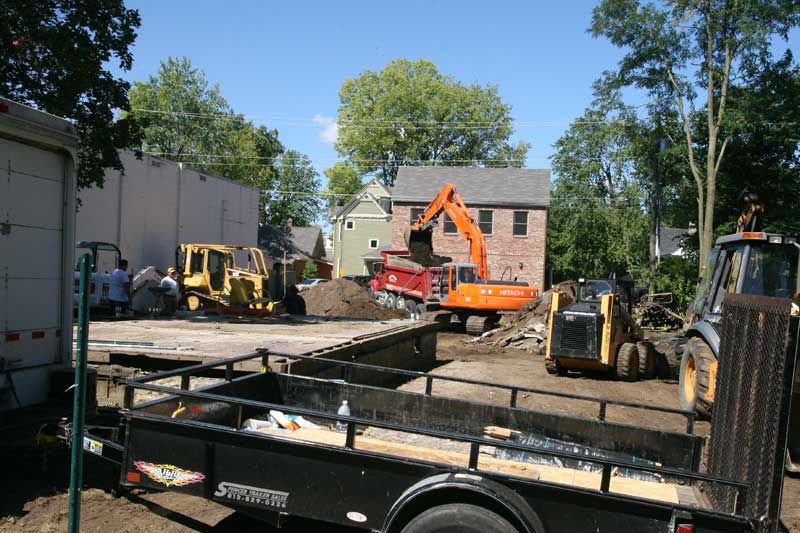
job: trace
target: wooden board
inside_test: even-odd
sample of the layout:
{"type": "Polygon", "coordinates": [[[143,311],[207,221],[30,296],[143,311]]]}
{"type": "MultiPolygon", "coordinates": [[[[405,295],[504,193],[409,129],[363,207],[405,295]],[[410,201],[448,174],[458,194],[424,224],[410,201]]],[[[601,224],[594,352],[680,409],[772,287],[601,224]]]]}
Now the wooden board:
{"type": "MultiPolygon", "coordinates": [[[[539,480],[589,489],[599,490],[601,478],[600,473],[592,473],[579,470],[511,461],[480,455],[478,462],[478,470],[500,473],[513,476],[539,480]]],[[[467,468],[470,457],[466,453],[444,450],[360,436],[355,437],[354,449],[398,457],[467,468]]],[[[671,503],[679,503],[678,493],[675,485],[669,484],[652,483],[635,479],[619,477],[611,477],[610,492],[671,503]]],[[[258,432],[295,440],[344,447],[346,437],[344,433],[323,429],[312,429],[302,428],[293,432],[271,429],[263,429],[258,432]]]]}

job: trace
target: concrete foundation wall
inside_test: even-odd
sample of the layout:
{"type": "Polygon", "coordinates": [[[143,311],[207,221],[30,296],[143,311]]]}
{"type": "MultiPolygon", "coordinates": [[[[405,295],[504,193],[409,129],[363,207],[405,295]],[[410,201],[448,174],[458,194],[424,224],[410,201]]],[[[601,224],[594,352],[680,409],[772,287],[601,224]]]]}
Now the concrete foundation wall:
{"type": "MultiPolygon", "coordinates": [[[[179,243],[186,242],[257,246],[259,193],[257,189],[214,176],[201,173],[180,164],[145,155],[139,161],[132,152],[123,152],[121,156],[125,169],[124,175],[116,171],[107,171],[103,188],[93,188],[80,191],[79,196],[82,203],[77,216],[77,240],[104,241],[117,244],[134,272],[145,266],[153,265],[163,270],[174,264],[175,250],[179,243]]],[[[113,265],[101,263],[98,268],[102,271],[113,269],[113,265]]]]}

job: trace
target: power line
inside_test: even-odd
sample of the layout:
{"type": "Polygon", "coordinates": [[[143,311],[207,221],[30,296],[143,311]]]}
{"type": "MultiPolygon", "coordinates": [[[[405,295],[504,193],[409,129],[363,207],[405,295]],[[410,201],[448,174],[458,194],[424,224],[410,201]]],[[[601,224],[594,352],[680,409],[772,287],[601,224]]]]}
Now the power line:
{"type": "MultiPolygon", "coordinates": [[[[476,129],[488,129],[513,126],[520,127],[557,127],[573,125],[612,124],[626,121],[625,119],[611,118],[612,119],[594,120],[576,119],[570,120],[548,121],[509,120],[505,121],[437,121],[427,120],[419,121],[396,119],[370,119],[344,120],[345,125],[366,129],[383,129],[403,127],[416,128],[435,127],[439,128],[476,129]]],[[[169,111],[138,108],[132,108],[130,112],[146,113],[189,117],[233,120],[256,119],[274,122],[286,121],[285,126],[324,128],[325,124],[320,124],[318,119],[306,118],[273,117],[230,113],[201,113],[178,111],[169,111]]],[[[800,123],[796,122],[777,122],[765,121],[763,122],[749,122],[750,125],[778,126],[783,125],[796,125],[800,123]]],[[[629,109],[637,109],[650,104],[643,104],[639,106],[628,106],[629,109]]]]}

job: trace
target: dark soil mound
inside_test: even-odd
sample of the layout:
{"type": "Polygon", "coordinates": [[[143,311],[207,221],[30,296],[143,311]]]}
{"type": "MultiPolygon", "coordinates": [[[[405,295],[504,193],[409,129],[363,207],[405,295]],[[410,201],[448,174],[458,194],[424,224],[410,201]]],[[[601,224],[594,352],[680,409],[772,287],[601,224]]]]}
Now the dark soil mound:
{"type": "Polygon", "coordinates": [[[302,292],[301,295],[305,301],[308,315],[359,318],[385,319],[402,318],[408,317],[406,313],[399,310],[387,309],[379,305],[371,296],[368,290],[354,282],[340,278],[323,283],[302,292]]]}

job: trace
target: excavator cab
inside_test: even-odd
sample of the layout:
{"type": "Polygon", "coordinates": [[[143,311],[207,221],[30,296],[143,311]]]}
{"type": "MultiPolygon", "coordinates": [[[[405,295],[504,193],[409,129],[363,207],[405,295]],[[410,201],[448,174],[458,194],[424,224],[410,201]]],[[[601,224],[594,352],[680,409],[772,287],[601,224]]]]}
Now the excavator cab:
{"type": "Polygon", "coordinates": [[[440,301],[445,302],[449,301],[449,296],[451,292],[456,292],[460,284],[473,284],[478,281],[477,272],[477,265],[469,263],[449,263],[442,266],[442,273],[439,282],[439,287],[440,301]]]}

